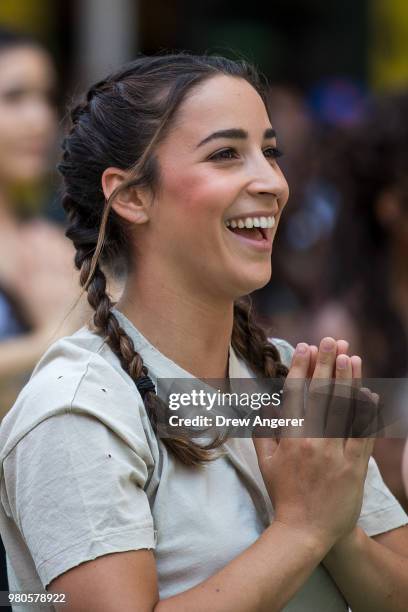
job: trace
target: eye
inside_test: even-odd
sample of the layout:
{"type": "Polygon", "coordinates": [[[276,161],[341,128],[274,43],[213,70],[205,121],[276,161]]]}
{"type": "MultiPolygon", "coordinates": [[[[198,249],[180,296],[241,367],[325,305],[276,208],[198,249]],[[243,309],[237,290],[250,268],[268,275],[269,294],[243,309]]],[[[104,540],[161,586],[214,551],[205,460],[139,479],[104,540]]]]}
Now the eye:
{"type": "Polygon", "coordinates": [[[275,147],[269,147],[263,151],[266,157],[273,158],[271,159],[276,159],[282,156],[283,154],[283,152],[279,149],[275,147]]]}
{"type": "MultiPolygon", "coordinates": [[[[232,148],[225,148],[215,153],[207,159],[211,161],[227,161],[238,158],[238,154],[236,150],[232,148]]],[[[269,147],[263,151],[264,154],[267,158],[276,159],[282,156],[283,152],[279,149],[275,147],[269,147]]]]}
{"type": "Polygon", "coordinates": [[[27,93],[24,89],[20,88],[15,88],[2,92],[1,96],[4,102],[9,103],[17,103],[23,101],[27,93]]]}
{"type": "Polygon", "coordinates": [[[220,161],[235,159],[237,154],[236,150],[232,148],[225,148],[215,153],[209,157],[209,160],[211,161],[218,160],[222,160],[220,161]]]}

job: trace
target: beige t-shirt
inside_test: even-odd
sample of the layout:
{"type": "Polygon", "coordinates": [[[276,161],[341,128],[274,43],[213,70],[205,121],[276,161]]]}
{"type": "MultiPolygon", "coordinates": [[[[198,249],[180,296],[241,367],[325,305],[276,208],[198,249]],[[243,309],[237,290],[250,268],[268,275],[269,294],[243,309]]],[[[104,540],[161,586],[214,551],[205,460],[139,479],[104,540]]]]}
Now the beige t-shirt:
{"type": "MultiPolygon", "coordinates": [[[[121,367],[117,358],[99,336],[84,328],[75,334],[56,342],[43,357],[0,428],[0,530],[7,552],[10,589],[31,592],[41,590],[55,577],[81,563],[109,553],[147,548],[155,551],[161,599],[182,592],[214,574],[255,541],[273,518],[273,510],[258,467],[252,439],[231,439],[225,444],[227,455],[199,468],[187,468],[173,458],[153,432],[140,395],[134,383],[121,367]]],[[[366,483],[363,507],[359,523],[370,536],[407,524],[407,516],[384,484],[375,463],[371,459],[366,483]]],[[[339,612],[347,610],[347,605],[326,569],[320,564],[305,584],[286,607],[287,611],[339,612]]],[[[190,374],[159,352],[121,313],[116,313],[148,368],[153,382],[160,378],[193,378],[190,374]]],[[[252,372],[230,346],[229,373],[231,378],[254,377],[252,372]]],[[[293,349],[285,341],[273,339],[284,362],[289,363],[293,349]]]]}

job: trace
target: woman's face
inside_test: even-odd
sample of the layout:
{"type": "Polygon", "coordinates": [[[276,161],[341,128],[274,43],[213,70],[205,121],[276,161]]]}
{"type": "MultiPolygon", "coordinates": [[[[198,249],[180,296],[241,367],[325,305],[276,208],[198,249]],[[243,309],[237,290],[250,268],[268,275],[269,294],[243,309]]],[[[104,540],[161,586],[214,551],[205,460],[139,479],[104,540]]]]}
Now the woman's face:
{"type": "Polygon", "coordinates": [[[276,140],[263,102],[256,90],[243,79],[221,75],[211,78],[195,88],[181,106],[170,134],[158,148],[157,155],[161,171],[160,188],[151,210],[151,224],[143,247],[154,250],[159,267],[166,261],[167,272],[176,287],[182,282],[195,295],[212,293],[215,298],[235,299],[265,285],[271,277],[271,251],[280,216],[288,198],[288,186],[275,158],[276,140]],[[241,220],[248,225],[265,225],[263,218],[268,219],[272,227],[239,229],[235,232],[231,231],[231,222],[241,220]]]}
{"type": "Polygon", "coordinates": [[[22,46],[0,52],[0,183],[18,183],[34,181],[42,177],[49,167],[50,148],[55,139],[56,115],[51,99],[55,84],[55,73],[50,60],[45,52],[39,48],[22,46]]]}

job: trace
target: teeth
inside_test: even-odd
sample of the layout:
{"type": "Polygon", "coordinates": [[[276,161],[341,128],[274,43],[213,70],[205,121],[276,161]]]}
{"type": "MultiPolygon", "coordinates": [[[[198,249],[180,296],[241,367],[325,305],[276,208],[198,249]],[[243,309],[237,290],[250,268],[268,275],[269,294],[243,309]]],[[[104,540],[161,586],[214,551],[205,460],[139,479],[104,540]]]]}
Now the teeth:
{"type": "Polygon", "coordinates": [[[226,227],[237,228],[249,228],[247,229],[256,228],[273,228],[276,222],[274,216],[269,216],[267,217],[248,217],[229,221],[228,219],[225,223],[226,227]]]}

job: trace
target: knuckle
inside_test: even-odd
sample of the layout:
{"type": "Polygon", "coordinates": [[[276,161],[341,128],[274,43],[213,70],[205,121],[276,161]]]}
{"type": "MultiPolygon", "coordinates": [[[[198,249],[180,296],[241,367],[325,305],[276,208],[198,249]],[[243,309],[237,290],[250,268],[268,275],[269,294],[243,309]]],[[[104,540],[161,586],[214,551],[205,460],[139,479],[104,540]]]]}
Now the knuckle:
{"type": "Polygon", "coordinates": [[[303,455],[307,457],[313,456],[315,453],[315,443],[313,438],[302,438],[299,443],[300,449],[303,455]]]}

